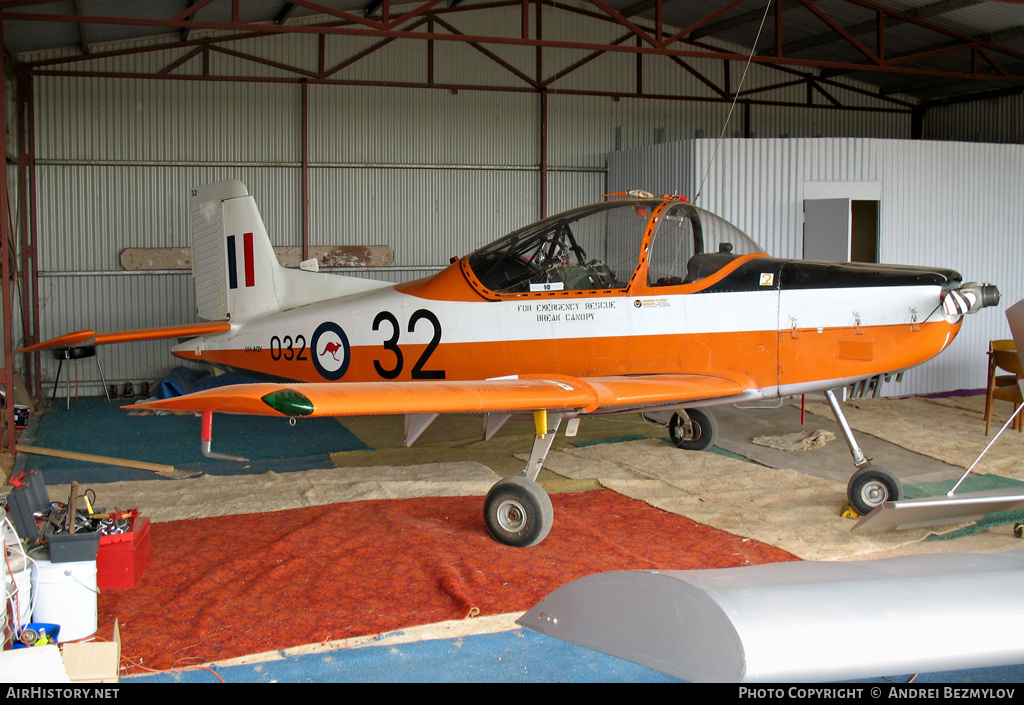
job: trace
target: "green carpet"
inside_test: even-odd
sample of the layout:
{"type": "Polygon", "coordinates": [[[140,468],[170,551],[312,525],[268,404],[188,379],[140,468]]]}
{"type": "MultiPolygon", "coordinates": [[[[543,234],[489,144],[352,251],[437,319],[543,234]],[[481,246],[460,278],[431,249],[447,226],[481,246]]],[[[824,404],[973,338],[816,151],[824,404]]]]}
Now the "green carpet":
{"type": "MultiPolygon", "coordinates": [[[[981,533],[993,527],[1024,521],[1024,510],[1003,512],[995,512],[987,514],[973,525],[949,533],[928,537],[928,541],[948,540],[981,533]]],[[[969,475],[958,489],[958,493],[976,492],[997,489],[1004,489],[1024,486],[1024,482],[996,475],[987,474],[969,475]]],[[[943,496],[953,488],[955,482],[937,482],[933,483],[910,484],[904,486],[904,498],[909,499],[943,496]]]]}
{"type": "MultiPolygon", "coordinates": [[[[130,415],[122,406],[130,404],[131,400],[106,401],[104,397],[85,397],[72,401],[70,411],[62,404],[55,404],[33,416],[29,428],[19,439],[20,444],[173,466],[180,469],[198,469],[207,474],[241,474],[259,471],[245,464],[205,459],[200,450],[201,419],[194,415],[130,415]]],[[[334,418],[301,419],[291,427],[287,419],[223,414],[214,414],[212,449],[216,452],[246,457],[258,463],[299,459],[315,459],[324,467],[331,467],[329,453],[338,451],[371,449],[334,418]]],[[[61,484],[72,480],[98,482],[138,479],[154,479],[154,473],[99,465],[89,462],[22,453],[27,469],[38,468],[43,472],[47,484],[61,484]]],[[[291,462],[274,469],[279,472],[305,469],[309,463],[291,462]]]]}

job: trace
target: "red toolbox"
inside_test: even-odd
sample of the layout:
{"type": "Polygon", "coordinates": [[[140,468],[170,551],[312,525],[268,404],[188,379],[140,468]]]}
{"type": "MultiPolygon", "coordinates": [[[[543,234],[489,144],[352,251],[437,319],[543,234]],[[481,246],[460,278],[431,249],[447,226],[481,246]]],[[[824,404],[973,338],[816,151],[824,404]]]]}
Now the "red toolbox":
{"type": "Polygon", "coordinates": [[[148,517],[137,516],[132,519],[131,531],[120,534],[106,535],[100,539],[97,555],[97,586],[100,590],[107,589],[126,589],[134,587],[151,556],[150,533],[150,521],[148,517]]]}

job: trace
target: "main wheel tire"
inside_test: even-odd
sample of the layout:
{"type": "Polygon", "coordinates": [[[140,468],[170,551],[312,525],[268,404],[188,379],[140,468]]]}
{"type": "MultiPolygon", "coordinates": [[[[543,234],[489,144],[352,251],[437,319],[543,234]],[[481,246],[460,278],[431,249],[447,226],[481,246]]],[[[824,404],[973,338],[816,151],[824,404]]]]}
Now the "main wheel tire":
{"type": "Polygon", "coordinates": [[[886,501],[896,501],[902,499],[903,495],[902,483],[896,475],[884,468],[877,466],[865,466],[857,471],[850,479],[847,492],[848,500],[860,515],[866,515],[886,501]]]}
{"type": "Polygon", "coordinates": [[[685,413],[689,417],[692,428],[692,434],[687,434],[685,421],[680,413],[674,413],[668,427],[672,441],[678,449],[701,451],[711,448],[714,444],[717,438],[718,427],[715,419],[709,412],[699,409],[688,409],[685,413]]]}
{"type": "Polygon", "coordinates": [[[494,539],[509,546],[520,547],[529,547],[538,544],[548,535],[553,523],[553,508],[550,498],[540,485],[524,477],[518,476],[504,479],[495,484],[487,494],[484,505],[484,518],[488,531],[494,539]]]}

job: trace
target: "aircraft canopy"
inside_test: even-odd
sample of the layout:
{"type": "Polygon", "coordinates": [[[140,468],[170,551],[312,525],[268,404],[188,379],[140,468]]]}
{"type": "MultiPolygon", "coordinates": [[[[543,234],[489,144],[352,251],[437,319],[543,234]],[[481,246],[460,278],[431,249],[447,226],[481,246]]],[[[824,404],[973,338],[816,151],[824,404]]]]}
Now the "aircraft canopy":
{"type": "Polygon", "coordinates": [[[470,254],[466,260],[483,286],[496,293],[518,293],[539,291],[624,289],[637,268],[645,262],[640,253],[649,250],[648,283],[652,285],[676,284],[708,275],[722,265],[708,267],[707,258],[693,258],[706,253],[737,255],[764,252],[759,245],[733,225],[709,212],[682,201],[672,201],[660,215],[649,242],[645,239],[652,214],[665,202],[661,199],[650,198],[610,201],[570,210],[521,228],[470,254]]]}

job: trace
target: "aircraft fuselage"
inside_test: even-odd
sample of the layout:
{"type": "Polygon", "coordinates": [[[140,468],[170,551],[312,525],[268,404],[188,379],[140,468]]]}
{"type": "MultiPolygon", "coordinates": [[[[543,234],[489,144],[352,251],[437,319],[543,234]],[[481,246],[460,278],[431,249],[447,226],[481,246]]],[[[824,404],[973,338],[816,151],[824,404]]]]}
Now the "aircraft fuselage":
{"type": "Polygon", "coordinates": [[[906,369],[935,356],[949,344],[960,328],[961,317],[951,321],[942,315],[941,299],[961,278],[951,270],[810,262],[754,256],[737,258],[725,275],[695,290],[692,285],[652,287],[634,284],[622,290],[534,292],[487,301],[458,262],[433,277],[277,313],[238,327],[227,334],[197,338],[175,348],[175,354],[186,359],[201,360],[258,378],[312,382],[402,381],[424,379],[481,379],[524,374],[559,374],[584,377],[668,373],[704,374],[735,379],[765,399],[835,387],[878,374],[906,369]]]}

